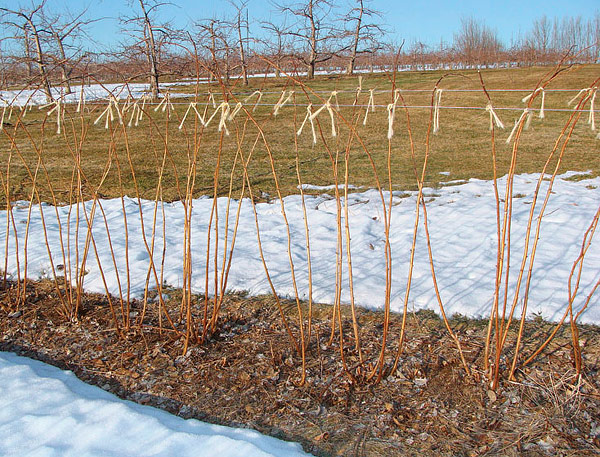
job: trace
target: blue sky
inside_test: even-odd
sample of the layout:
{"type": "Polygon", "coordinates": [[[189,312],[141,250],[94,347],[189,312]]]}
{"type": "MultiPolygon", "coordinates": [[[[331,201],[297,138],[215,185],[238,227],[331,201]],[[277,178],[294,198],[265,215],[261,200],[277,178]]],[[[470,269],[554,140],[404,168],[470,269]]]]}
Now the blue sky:
{"type": "MultiPolygon", "coordinates": [[[[517,0],[492,1],[486,0],[448,1],[434,0],[422,1],[373,0],[371,4],[373,8],[384,13],[383,21],[390,33],[391,39],[398,43],[404,39],[408,46],[417,39],[431,46],[439,46],[441,40],[449,44],[453,41],[453,34],[460,29],[461,18],[473,17],[495,30],[506,45],[510,45],[512,39],[524,34],[529,30],[533,21],[543,15],[548,17],[581,16],[586,18],[600,10],[600,6],[596,1],[586,0],[547,0],[543,1],[517,0]]],[[[48,4],[74,11],[78,11],[89,5],[91,17],[104,16],[109,18],[93,25],[92,34],[97,41],[104,44],[114,44],[121,39],[118,23],[115,18],[137,6],[137,0],[133,4],[127,0],[48,0],[48,4]]],[[[164,19],[173,21],[177,26],[184,27],[196,20],[213,16],[221,17],[231,12],[232,8],[228,0],[169,0],[172,4],[161,8],[164,19]]],[[[274,8],[271,0],[248,0],[251,21],[267,20],[274,8]]],[[[350,0],[332,0],[341,7],[349,4],[350,0]]],[[[0,0],[1,5],[9,0],[0,0]]]]}

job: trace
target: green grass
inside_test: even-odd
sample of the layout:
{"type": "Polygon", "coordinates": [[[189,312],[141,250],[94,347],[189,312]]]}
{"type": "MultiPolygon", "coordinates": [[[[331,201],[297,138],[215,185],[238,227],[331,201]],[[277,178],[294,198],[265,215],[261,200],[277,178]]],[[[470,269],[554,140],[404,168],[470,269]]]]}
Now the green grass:
{"type": "MultiPolygon", "coordinates": [[[[379,107],[369,115],[367,125],[363,127],[364,108],[342,106],[338,113],[346,120],[337,119],[338,137],[331,138],[329,116],[326,110],[317,118],[324,136],[314,145],[308,124],[299,138],[295,134],[306,113],[306,107],[287,104],[275,118],[272,106],[258,106],[251,121],[242,111],[229,126],[230,136],[217,133],[218,114],[207,129],[195,128],[190,114],[183,130],[177,129],[189,99],[177,99],[176,110],[168,121],[166,113],[150,111],[138,128],[123,128],[115,122],[109,130],[104,130],[104,120],[93,124],[106,105],[88,105],[92,111],[80,117],[73,105],[66,107],[66,124],[61,135],[56,134],[55,117],[33,108],[20,123],[15,123],[15,114],[0,139],[3,192],[6,198],[7,181],[11,200],[30,198],[32,184],[27,167],[33,175],[40,156],[43,166],[39,171],[36,186],[42,200],[50,201],[52,188],[59,203],[66,203],[77,186],[74,173],[78,161],[85,177],[84,196],[89,198],[95,191],[106,198],[127,195],[155,199],[162,163],[165,158],[160,197],[168,201],[184,198],[192,161],[196,158],[194,196],[212,194],[218,162],[218,194],[228,194],[232,169],[238,148],[245,159],[253,152],[247,170],[255,194],[260,191],[275,195],[275,189],[268,150],[272,155],[281,190],[284,195],[297,192],[295,139],[298,143],[300,173],[303,183],[326,185],[334,183],[334,161],[339,160],[339,181],[343,183],[345,151],[349,153],[349,183],[357,186],[374,187],[376,174],[383,186],[388,187],[387,108],[379,107]],[[364,146],[351,134],[348,125],[354,125],[364,146]],[[7,165],[13,137],[15,142],[10,169],[7,165]],[[134,184],[129,158],[136,178],[138,191],[134,184]],[[374,171],[365,150],[370,153],[375,166],[374,171]],[[107,167],[106,179],[100,183],[107,167]]],[[[431,147],[426,182],[434,187],[448,181],[473,178],[490,179],[493,175],[488,112],[481,110],[443,110],[440,114],[440,132],[431,136],[431,147]]],[[[487,103],[476,71],[446,72],[399,72],[394,79],[408,106],[430,106],[434,84],[443,76],[441,89],[468,89],[476,92],[443,92],[442,106],[484,107],[487,103]],[[426,92],[409,92],[421,88],[426,92]]],[[[394,124],[395,135],[391,143],[390,170],[393,189],[415,189],[414,167],[420,170],[425,153],[425,142],[431,110],[427,108],[408,109],[415,148],[415,162],[411,156],[406,113],[398,106],[394,124]]],[[[296,103],[301,104],[310,100],[316,110],[332,90],[340,91],[338,98],[340,105],[352,105],[359,77],[327,76],[308,82],[309,90],[290,80],[270,78],[252,78],[248,88],[234,82],[231,91],[241,100],[258,88],[265,93],[261,103],[275,104],[283,89],[294,89],[296,103]]],[[[547,112],[544,120],[534,117],[531,128],[521,135],[517,173],[531,173],[540,171],[568,119],[569,112],[547,112]]],[[[593,177],[600,174],[600,142],[587,124],[587,111],[575,128],[559,171],[591,171],[593,177]]],[[[482,71],[487,90],[523,89],[533,90],[550,68],[519,68],[482,71]]],[[[600,66],[571,67],[546,87],[579,90],[593,84],[600,66]]],[[[497,110],[507,129],[497,132],[497,162],[499,176],[507,172],[513,146],[504,143],[521,112],[497,110]]],[[[392,75],[364,75],[360,103],[366,105],[371,87],[377,89],[376,104],[385,105],[392,100],[392,75]]],[[[525,107],[521,100],[528,92],[490,92],[495,107],[525,107]]],[[[547,92],[546,108],[564,108],[576,92],[547,92]]],[[[235,196],[239,196],[244,179],[239,160],[231,181],[235,196]]],[[[171,92],[192,93],[194,86],[176,86],[171,92]]],[[[199,101],[206,101],[206,85],[201,85],[199,101]]],[[[220,94],[221,88],[213,83],[211,90],[220,94]]],[[[532,105],[539,108],[540,96],[532,105]]]]}

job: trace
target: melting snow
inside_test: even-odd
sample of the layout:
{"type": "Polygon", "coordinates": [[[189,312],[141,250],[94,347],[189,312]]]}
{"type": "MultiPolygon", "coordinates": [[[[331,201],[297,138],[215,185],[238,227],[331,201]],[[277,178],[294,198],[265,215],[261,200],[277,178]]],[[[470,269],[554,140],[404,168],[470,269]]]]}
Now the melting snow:
{"type": "MultiPolygon", "coordinates": [[[[426,189],[430,232],[438,281],[446,311],[471,316],[487,316],[492,302],[495,275],[497,244],[495,199],[491,182],[472,179],[465,183],[436,189],[426,189]]],[[[157,222],[154,245],[154,260],[165,283],[175,287],[182,287],[182,258],[184,246],[184,208],[181,202],[158,204],[126,197],[123,204],[120,199],[100,200],[104,215],[97,206],[93,227],[93,235],[109,292],[126,294],[126,252],[129,252],[130,293],[141,297],[146,286],[150,257],[144,241],[140,212],[143,216],[146,241],[150,247],[155,209],[157,222]],[[125,238],[123,206],[127,216],[128,243],[125,238]],[[112,260],[108,233],[116,256],[112,260]]],[[[555,320],[561,317],[568,300],[567,290],[569,273],[580,252],[583,236],[600,204],[600,179],[567,180],[571,173],[557,179],[544,216],[530,290],[528,313],[555,320]]],[[[348,205],[355,300],[358,305],[371,308],[382,308],[385,302],[384,212],[379,194],[375,189],[349,195],[348,205]]],[[[28,276],[32,278],[51,277],[51,265],[45,243],[41,216],[43,212],[54,265],[69,265],[62,250],[71,247],[71,265],[76,265],[75,244],[79,243],[79,256],[85,247],[86,223],[83,207],[79,207],[79,237],[75,235],[77,207],[44,205],[31,207],[27,252],[28,276]]],[[[305,197],[310,234],[314,301],[333,303],[335,296],[335,281],[338,203],[332,196],[325,194],[305,197]]],[[[227,288],[254,294],[270,293],[257,245],[257,236],[252,205],[248,198],[241,201],[239,225],[227,288]]],[[[398,312],[403,309],[414,223],[416,193],[393,192],[390,240],[393,261],[391,307],[398,312]]],[[[293,296],[294,290],[287,252],[287,237],[279,200],[257,205],[261,241],[270,276],[279,295],[293,296]]],[[[205,197],[193,200],[192,228],[192,285],[195,292],[204,293],[207,255],[207,235],[213,199],[205,197]]],[[[300,298],[308,298],[308,272],[301,196],[292,194],[283,200],[290,225],[292,256],[300,298]]],[[[518,270],[532,198],[538,175],[515,176],[512,233],[512,272],[518,270]]],[[[439,311],[432,282],[424,234],[421,225],[416,248],[415,265],[408,310],[431,309],[439,311]]],[[[600,269],[600,250],[597,238],[588,251],[581,279],[578,306],[596,283],[600,269]]],[[[27,202],[18,202],[13,210],[19,250],[20,274],[24,275],[25,239],[29,208],[27,202]]],[[[106,293],[94,249],[91,245],[84,280],[85,290],[106,293]]],[[[14,231],[10,223],[6,270],[12,278],[17,278],[17,261],[14,231]]],[[[219,213],[220,268],[224,242],[227,198],[218,198],[217,205],[219,213]]],[[[600,322],[597,294],[582,318],[583,322],[600,322]]],[[[232,240],[237,202],[232,200],[227,242],[232,240]]],[[[6,224],[0,225],[0,259],[5,257],[6,224]]],[[[344,302],[350,302],[347,263],[344,258],[344,302]]],[[[209,276],[214,278],[214,261],[209,260],[209,276]]],[[[213,255],[215,235],[213,226],[211,238],[211,259],[213,255]]],[[[89,216],[94,202],[88,201],[84,206],[89,216]]],[[[533,216],[536,222],[542,197],[533,216]]],[[[500,179],[499,188],[503,191],[506,180],[500,179]]],[[[511,289],[515,287],[515,273],[510,280],[511,289]]],[[[0,220],[6,221],[6,211],[1,211],[0,220]]],[[[387,205],[390,196],[387,192],[383,194],[387,205]]],[[[549,183],[543,180],[542,193],[549,183]]],[[[157,287],[151,278],[150,288],[157,287]]]]}
{"type": "Polygon", "coordinates": [[[247,429],[237,429],[204,423],[193,419],[186,420],[158,409],[122,400],[99,388],[85,384],[71,373],[43,363],[0,351],[0,455],[7,457],[42,456],[81,457],[109,456],[114,457],[172,456],[183,457],[240,457],[295,457],[308,456],[298,444],[281,441],[247,429]]]}

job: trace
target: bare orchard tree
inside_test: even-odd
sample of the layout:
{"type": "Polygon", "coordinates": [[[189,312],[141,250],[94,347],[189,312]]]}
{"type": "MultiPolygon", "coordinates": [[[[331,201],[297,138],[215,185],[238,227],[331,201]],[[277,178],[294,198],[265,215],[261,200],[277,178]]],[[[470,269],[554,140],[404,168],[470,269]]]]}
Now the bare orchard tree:
{"type": "Polygon", "coordinates": [[[66,94],[71,93],[71,76],[73,71],[86,55],[81,46],[77,46],[77,40],[81,38],[91,41],[85,30],[86,26],[102,19],[86,19],[87,10],[85,10],[73,16],[69,13],[59,14],[53,15],[44,19],[46,32],[50,35],[50,42],[53,48],[53,52],[49,59],[53,59],[55,64],[60,70],[66,94]]]}
{"type": "Polygon", "coordinates": [[[284,20],[282,23],[277,23],[265,21],[261,23],[261,28],[267,32],[267,38],[262,41],[263,47],[263,54],[272,61],[275,67],[275,74],[277,78],[279,78],[286,58],[289,57],[289,50],[290,46],[288,42],[289,32],[284,20]]]}
{"type": "Polygon", "coordinates": [[[213,18],[211,19],[201,21],[195,24],[199,30],[197,37],[197,42],[199,43],[204,55],[206,55],[206,68],[209,73],[209,80],[211,83],[219,72],[217,58],[218,51],[217,48],[217,32],[220,22],[213,18]]]}
{"type": "Polygon", "coordinates": [[[291,17],[294,24],[285,32],[300,44],[301,49],[297,57],[307,68],[308,78],[313,80],[317,64],[330,60],[339,51],[339,42],[344,35],[344,31],[337,27],[333,14],[333,2],[329,0],[303,0],[289,4],[277,4],[277,9],[282,13],[291,17]]]}
{"type": "Polygon", "coordinates": [[[26,55],[26,62],[29,64],[32,60],[37,64],[39,81],[49,102],[53,100],[44,52],[43,53],[41,19],[43,15],[43,11],[46,1],[44,0],[39,3],[35,4],[29,9],[24,8],[16,10],[0,7],[0,12],[2,15],[3,23],[13,28],[16,33],[13,38],[25,41],[25,46],[26,54],[30,52],[30,43],[33,43],[35,50],[35,57],[30,59],[29,55],[26,55]]]}
{"type": "Polygon", "coordinates": [[[171,4],[167,2],[161,2],[157,0],[137,0],[137,2],[130,0],[130,4],[133,8],[136,4],[139,6],[139,14],[134,16],[121,18],[123,24],[126,32],[135,37],[136,41],[133,46],[143,54],[147,62],[150,90],[153,98],[157,98],[159,94],[160,62],[160,44],[168,39],[172,32],[168,24],[163,23],[159,24],[156,19],[156,14],[160,8],[171,4]]]}
{"type": "Polygon", "coordinates": [[[201,22],[196,24],[199,29],[198,40],[201,43],[204,50],[208,55],[211,81],[214,77],[219,78],[224,78],[225,83],[228,84],[233,70],[232,54],[235,50],[234,45],[233,30],[230,22],[213,18],[201,22]]]}
{"type": "Polygon", "coordinates": [[[33,75],[33,65],[34,59],[32,58],[31,47],[31,41],[29,31],[29,26],[26,21],[22,27],[23,34],[22,39],[23,37],[23,45],[27,70],[27,75],[28,79],[31,79],[33,75]]]}
{"type": "Polygon", "coordinates": [[[348,28],[347,32],[350,38],[350,52],[346,69],[347,74],[353,74],[357,57],[362,54],[372,55],[381,48],[381,42],[378,38],[385,34],[384,29],[374,21],[381,18],[381,12],[374,10],[368,6],[371,0],[355,0],[353,6],[344,19],[348,28]]]}
{"type": "Polygon", "coordinates": [[[247,9],[248,0],[229,0],[235,11],[235,18],[232,22],[233,29],[235,29],[235,32],[237,44],[237,48],[239,52],[240,63],[243,80],[244,85],[248,85],[247,54],[249,43],[248,30],[249,30],[248,7],[247,9]]]}

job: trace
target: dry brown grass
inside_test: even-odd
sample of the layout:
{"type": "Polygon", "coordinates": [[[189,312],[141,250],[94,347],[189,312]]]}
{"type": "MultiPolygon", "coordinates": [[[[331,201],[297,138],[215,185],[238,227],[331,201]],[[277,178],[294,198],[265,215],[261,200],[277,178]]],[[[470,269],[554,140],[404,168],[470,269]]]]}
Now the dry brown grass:
{"type": "MultiPolygon", "coordinates": [[[[150,110],[139,128],[122,129],[117,125],[107,132],[103,122],[92,124],[106,105],[88,105],[93,110],[82,119],[74,111],[76,106],[67,106],[64,133],[57,136],[53,117],[45,119],[45,112],[34,109],[17,125],[7,126],[0,140],[0,149],[7,151],[12,136],[23,158],[13,157],[10,184],[11,199],[28,199],[29,179],[23,163],[34,169],[38,158],[35,148],[40,151],[60,201],[66,201],[72,187],[73,157],[80,152],[82,168],[89,184],[89,190],[95,189],[105,197],[120,196],[118,169],[114,164],[102,186],[98,186],[112,147],[116,148],[121,166],[123,194],[135,195],[125,152],[127,143],[142,198],[154,199],[164,151],[169,153],[163,178],[162,195],[165,200],[178,200],[184,197],[189,160],[201,135],[195,195],[211,194],[220,136],[216,130],[218,118],[194,139],[193,122],[189,116],[184,132],[177,129],[179,122],[187,107],[187,100],[178,100],[177,110],[167,119],[165,113],[150,110]]],[[[443,181],[474,178],[488,179],[492,177],[488,113],[482,110],[460,110],[442,109],[440,117],[441,129],[431,140],[431,156],[425,183],[434,186],[443,181]]],[[[306,107],[287,104],[276,118],[272,116],[272,106],[260,106],[252,113],[263,130],[272,150],[283,195],[296,193],[294,135],[306,112],[306,107]]],[[[253,79],[250,88],[232,87],[233,94],[241,100],[256,89],[266,91],[260,103],[274,105],[283,89],[295,89],[295,101],[300,105],[310,99],[317,108],[333,89],[340,91],[338,98],[341,105],[352,105],[358,83],[357,77],[322,77],[310,85],[313,91],[325,91],[308,97],[295,82],[253,79]]],[[[410,109],[412,132],[417,145],[416,156],[418,170],[424,157],[424,142],[430,113],[431,91],[441,72],[409,72],[396,74],[396,87],[405,90],[402,94],[407,105],[426,107],[410,109]],[[412,89],[421,89],[425,92],[407,92],[412,89]]],[[[545,120],[534,118],[531,129],[523,133],[516,173],[538,172],[570,113],[547,111],[545,120]]],[[[339,112],[350,123],[359,115],[358,134],[373,157],[380,180],[386,182],[387,110],[381,105],[369,116],[367,125],[363,126],[364,107],[358,112],[351,106],[342,106],[339,112]]],[[[305,129],[299,141],[301,175],[304,183],[324,185],[333,183],[331,161],[320,140],[314,146],[309,127],[305,129]]],[[[599,143],[584,121],[576,128],[562,166],[563,170],[591,171],[596,176],[600,171],[599,143]]],[[[406,128],[406,116],[399,106],[396,114],[391,165],[393,187],[407,189],[416,187],[406,128]]],[[[476,72],[468,71],[449,75],[443,81],[442,106],[485,107],[486,103],[476,72]],[[458,88],[474,92],[450,92],[458,88]]],[[[249,152],[259,133],[255,125],[238,116],[229,128],[231,135],[224,138],[218,191],[222,196],[228,192],[229,176],[237,149],[236,138],[242,137],[242,149],[249,152]]],[[[525,107],[521,100],[528,92],[491,92],[492,101],[507,128],[498,134],[498,168],[500,176],[507,172],[510,160],[510,146],[503,142],[521,112],[500,110],[509,107],[525,107]]],[[[488,90],[533,89],[548,69],[544,68],[490,70],[482,72],[488,90]]],[[[248,169],[251,183],[256,189],[274,195],[274,185],[265,148],[259,143],[248,169]]],[[[372,187],[374,183],[373,171],[361,146],[355,140],[350,149],[349,180],[352,185],[372,187]]],[[[589,86],[597,75],[598,66],[574,67],[547,87],[578,90],[589,86]]],[[[385,105],[391,101],[391,80],[387,75],[365,75],[359,103],[367,104],[370,88],[377,88],[376,104],[385,105]]],[[[319,117],[325,139],[332,151],[344,152],[349,133],[348,127],[338,120],[339,136],[331,139],[329,119],[325,111],[319,117]]],[[[547,92],[546,109],[567,108],[566,103],[575,93],[547,92]]],[[[49,201],[48,186],[40,181],[42,200],[49,201]]],[[[242,180],[240,170],[234,180],[234,191],[240,191],[242,180]]],[[[6,170],[7,154],[2,154],[0,168],[6,170]]],[[[194,92],[194,87],[177,87],[177,91],[194,92]]],[[[538,98],[533,107],[540,107],[538,98]]]]}

